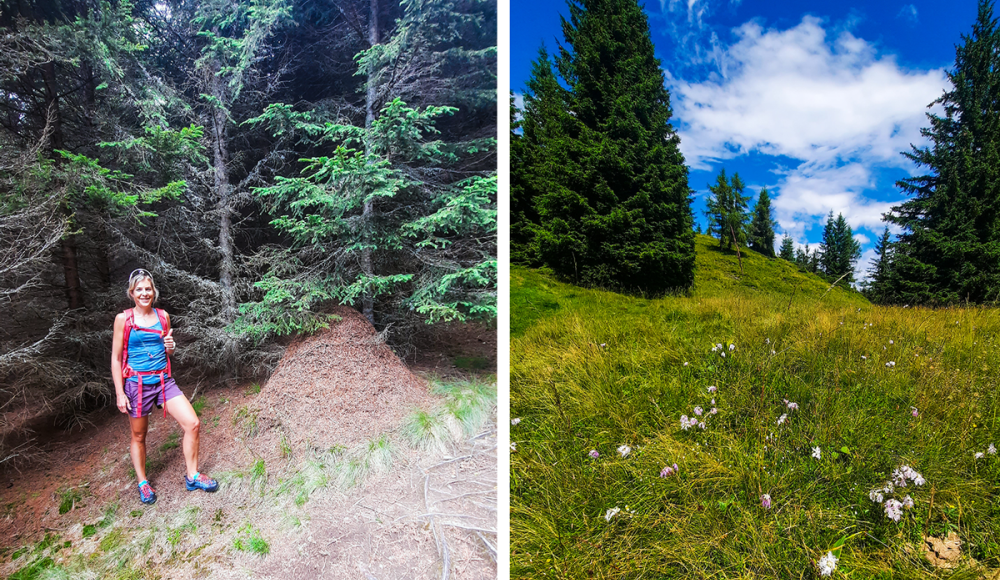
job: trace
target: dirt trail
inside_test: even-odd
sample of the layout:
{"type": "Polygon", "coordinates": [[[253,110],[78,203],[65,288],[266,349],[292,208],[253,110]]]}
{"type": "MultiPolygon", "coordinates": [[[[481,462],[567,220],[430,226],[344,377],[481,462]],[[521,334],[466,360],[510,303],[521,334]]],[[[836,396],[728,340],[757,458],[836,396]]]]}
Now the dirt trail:
{"type": "MultiPolygon", "coordinates": [[[[31,464],[0,473],[0,578],[46,556],[54,566],[100,578],[103,568],[136,566],[143,578],[442,578],[445,559],[451,578],[495,578],[497,472],[495,408],[472,432],[450,424],[452,436],[423,451],[410,447],[400,433],[400,421],[416,408],[441,416],[455,404],[451,394],[430,395],[425,378],[413,375],[353,312],[346,312],[344,325],[296,344],[285,361],[298,357],[293,375],[279,370],[260,390],[251,385],[214,389],[198,398],[202,406],[201,467],[223,483],[218,494],[188,493],[182,484],[183,462],[177,425],[172,419],[154,415],[147,440],[147,473],[160,498],[154,507],[139,504],[128,454],[128,425],[113,408],[91,415],[92,427],[51,439],[31,464]],[[310,398],[324,409],[297,423],[286,402],[288,397],[310,398]],[[263,557],[235,547],[249,531],[265,539],[270,553],[263,557]],[[355,391],[377,399],[379,406],[345,405],[355,391]],[[61,543],[52,548],[40,542],[48,532],[61,543]],[[386,442],[383,455],[372,452],[374,439],[386,442]],[[357,485],[338,485],[349,470],[357,485]],[[355,425],[357,430],[324,427],[324,420],[340,426],[355,425]],[[249,416],[255,420],[256,430],[248,428],[249,416]]],[[[449,350],[423,355],[440,365],[434,374],[465,373],[445,363],[463,354],[491,361],[495,373],[495,331],[469,327],[450,330],[461,337],[449,350]]]]}

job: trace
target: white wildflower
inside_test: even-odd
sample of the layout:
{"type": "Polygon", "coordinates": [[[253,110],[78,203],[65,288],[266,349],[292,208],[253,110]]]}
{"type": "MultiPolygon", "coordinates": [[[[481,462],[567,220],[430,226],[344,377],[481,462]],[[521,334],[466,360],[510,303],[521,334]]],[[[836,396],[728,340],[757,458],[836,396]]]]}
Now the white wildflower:
{"type": "Polygon", "coordinates": [[[982,452],[977,452],[974,456],[975,459],[980,459],[985,456],[984,455],[982,452]]]}
{"type": "Polygon", "coordinates": [[[812,457],[816,459],[821,459],[821,448],[817,446],[812,449],[812,457]]]}
{"type": "Polygon", "coordinates": [[[516,442],[510,442],[510,450],[512,451],[516,451],[516,442]]]}
{"type": "Polygon", "coordinates": [[[818,565],[821,576],[831,576],[836,567],[836,564],[838,560],[832,553],[832,551],[828,551],[827,555],[822,557],[818,562],[818,565]]]}
{"type": "Polygon", "coordinates": [[[717,391],[717,387],[715,386],[711,386],[707,387],[707,392],[710,393],[714,393],[717,391]]]}
{"type": "Polygon", "coordinates": [[[869,496],[870,500],[874,503],[882,503],[884,497],[882,493],[883,489],[874,489],[870,491],[869,496]]]}
{"type": "Polygon", "coordinates": [[[787,418],[787,414],[782,414],[777,421],[777,425],[781,425],[785,422],[787,418]]]}
{"type": "Polygon", "coordinates": [[[610,522],[611,519],[617,514],[621,511],[619,507],[615,507],[607,510],[605,516],[606,521],[610,522]]]}
{"type": "Polygon", "coordinates": [[[703,414],[703,410],[700,406],[696,406],[693,410],[694,414],[698,416],[700,416],[703,414]]]}
{"type": "Polygon", "coordinates": [[[730,352],[734,351],[736,347],[735,346],[734,344],[730,343],[729,346],[729,350],[730,352]]]}
{"type": "Polygon", "coordinates": [[[617,450],[622,457],[626,457],[630,454],[631,450],[631,448],[627,445],[623,445],[619,447],[618,446],[617,450]]]}
{"type": "Polygon", "coordinates": [[[899,522],[902,516],[901,508],[903,504],[895,499],[887,499],[884,505],[886,516],[896,522],[899,522]]]}
{"type": "Polygon", "coordinates": [[[521,419],[519,418],[515,418],[511,419],[511,425],[514,426],[518,425],[521,421],[521,419]]]}
{"type": "Polygon", "coordinates": [[[700,429],[705,430],[707,427],[705,423],[703,422],[699,422],[698,425],[700,429]]]}
{"type": "Polygon", "coordinates": [[[991,455],[995,455],[997,453],[997,449],[993,443],[991,443],[987,449],[987,453],[991,455]]]}
{"type": "Polygon", "coordinates": [[[914,506],[914,502],[911,496],[908,495],[903,498],[902,504],[904,508],[909,509],[913,508],[914,506]]]}

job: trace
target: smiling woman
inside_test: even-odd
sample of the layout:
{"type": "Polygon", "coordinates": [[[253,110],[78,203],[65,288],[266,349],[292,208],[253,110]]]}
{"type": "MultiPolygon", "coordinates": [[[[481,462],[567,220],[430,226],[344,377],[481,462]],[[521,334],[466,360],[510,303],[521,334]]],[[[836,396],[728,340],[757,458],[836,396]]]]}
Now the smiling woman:
{"type": "Polygon", "coordinates": [[[131,430],[130,454],[137,479],[140,502],[153,505],[158,497],[146,477],[146,450],[145,441],[148,428],[148,417],[154,406],[164,408],[164,418],[168,412],[184,430],[183,449],[187,471],[184,482],[189,491],[200,489],[210,492],[218,490],[217,482],[198,471],[198,460],[200,421],[190,403],[171,376],[169,357],[176,349],[169,317],[165,311],[153,307],[159,296],[150,272],[137,268],[130,275],[127,293],[134,303],[134,307],[118,314],[115,320],[112,350],[112,376],[114,380],[118,410],[129,415],[131,430]],[[150,387],[144,394],[144,387],[150,387]]]}

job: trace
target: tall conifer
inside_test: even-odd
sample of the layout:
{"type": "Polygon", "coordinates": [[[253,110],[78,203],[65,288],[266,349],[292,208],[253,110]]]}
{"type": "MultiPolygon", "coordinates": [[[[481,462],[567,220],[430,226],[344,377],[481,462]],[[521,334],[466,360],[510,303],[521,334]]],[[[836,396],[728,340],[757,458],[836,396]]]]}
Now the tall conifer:
{"type": "Polygon", "coordinates": [[[742,195],[746,187],[736,172],[731,180],[727,180],[725,170],[721,169],[715,185],[709,185],[710,194],[707,203],[706,215],[709,219],[709,234],[719,237],[720,243],[720,248],[732,249],[733,242],[744,247],[748,239],[746,228],[748,219],[747,206],[749,196],[742,195]]]}
{"type": "Polygon", "coordinates": [[[795,250],[792,238],[786,233],[785,233],[782,239],[779,254],[781,258],[791,262],[795,262],[795,250]]]}
{"type": "Polygon", "coordinates": [[[769,257],[775,257],[774,245],[775,237],[774,229],[776,222],[772,219],[770,209],[770,199],[766,188],[762,188],[752,213],[753,217],[750,225],[748,239],[750,248],[769,257]]]}
{"type": "Polygon", "coordinates": [[[854,281],[853,273],[855,265],[861,254],[860,245],[853,237],[853,231],[841,213],[834,219],[832,209],[824,229],[822,242],[818,257],[821,268],[828,277],[835,280],[843,276],[845,285],[854,281]]]}
{"type": "Polygon", "coordinates": [[[554,163],[559,169],[558,187],[549,187],[536,202],[541,224],[537,238],[541,258],[556,271],[582,284],[655,293],[692,284],[694,263],[694,233],[687,173],[677,135],[669,122],[672,113],[660,63],[655,56],[646,18],[635,0],[569,0],[570,19],[562,21],[566,43],[557,59],[558,70],[568,89],[568,126],[566,146],[557,149],[563,157],[554,163]]]}
{"type": "Polygon", "coordinates": [[[887,225],[883,233],[876,242],[875,248],[876,258],[872,267],[868,270],[869,278],[865,291],[866,296],[873,302],[882,304],[887,298],[889,292],[892,256],[892,245],[889,229],[887,225]]]}
{"type": "Polygon", "coordinates": [[[930,147],[914,147],[905,155],[928,171],[925,175],[898,181],[896,185],[912,198],[895,207],[885,216],[888,221],[904,228],[894,247],[890,285],[886,288],[888,301],[912,303],[952,303],[964,300],[979,302],[997,299],[1000,288],[1000,74],[1000,31],[993,13],[992,1],[980,0],[972,35],[962,35],[962,42],[956,49],[955,67],[948,74],[952,87],[931,105],[942,105],[944,116],[928,113],[930,127],[922,131],[933,142],[930,147]]]}

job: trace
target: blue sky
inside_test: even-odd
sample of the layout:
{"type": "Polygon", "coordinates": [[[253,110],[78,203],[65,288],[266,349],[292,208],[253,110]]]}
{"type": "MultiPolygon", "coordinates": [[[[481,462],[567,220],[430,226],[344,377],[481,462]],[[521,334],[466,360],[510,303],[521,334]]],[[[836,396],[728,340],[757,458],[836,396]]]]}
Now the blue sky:
{"type": "MultiPolygon", "coordinates": [[[[681,137],[681,148],[690,169],[689,184],[695,192],[695,218],[705,227],[705,198],[720,169],[739,173],[755,198],[761,187],[769,189],[779,233],[788,232],[798,245],[819,243],[828,211],[845,214],[863,248],[857,271],[862,276],[873,256],[875,240],[882,230],[881,214],[905,198],[894,184],[897,179],[923,172],[899,154],[925,142],[919,130],[927,125],[928,106],[948,87],[945,72],[953,66],[956,46],[971,31],[976,15],[975,1],[935,2],[878,1],[821,3],[798,1],[661,0],[645,3],[654,45],[664,71],[674,113],[672,122],[681,137]]],[[[511,0],[511,84],[516,95],[522,92],[539,46],[544,43],[552,54],[563,40],[559,16],[569,14],[564,0],[511,0]]]]}

